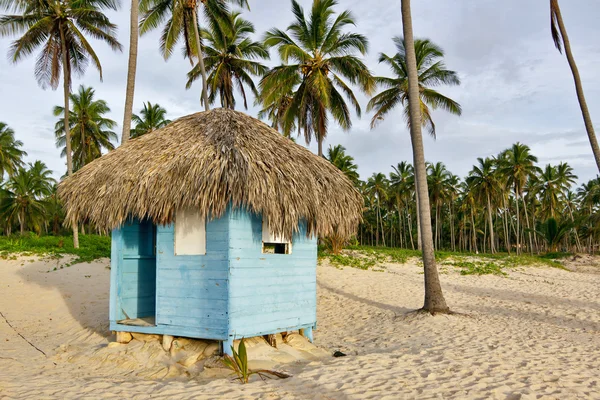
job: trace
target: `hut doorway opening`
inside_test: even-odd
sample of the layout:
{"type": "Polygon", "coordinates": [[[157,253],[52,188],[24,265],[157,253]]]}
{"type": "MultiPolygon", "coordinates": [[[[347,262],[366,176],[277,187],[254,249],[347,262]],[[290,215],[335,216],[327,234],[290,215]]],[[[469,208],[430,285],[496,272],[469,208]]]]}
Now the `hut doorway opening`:
{"type": "Polygon", "coordinates": [[[156,226],[148,220],[134,220],[125,225],[121,231],[123,236],[122,240],[121,265],[117,278],[117,311],[119,315],[117,322],[119,324],[135,326],[156,326],[156,288],[157,284],[156,277],[157,266],[156,259],[156,226]]]}

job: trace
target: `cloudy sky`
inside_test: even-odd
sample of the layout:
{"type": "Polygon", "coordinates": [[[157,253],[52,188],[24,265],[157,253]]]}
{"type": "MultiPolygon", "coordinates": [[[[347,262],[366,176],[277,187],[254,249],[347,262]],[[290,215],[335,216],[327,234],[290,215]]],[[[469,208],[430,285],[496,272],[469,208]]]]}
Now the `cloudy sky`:
{"type": "MultiPolygon", "coordinates": [[[[478,157],[494,155],[518,141],[528,144],[542,164],[568,161],[583,182],[597,173],[583,124],[567,60],[557,52],[550,37],[548,0],[464,0],[460,1],[422,0],[412,2],[415,36],[429,38],[445,49],[447,66],[459,73],[463,85],[439,90],[461,103],[464,116],[458,117],[439,112],[434,113],[438,139],[425,138],[426,157],[431,162],[443,161],[454,174],[465,176],[478,157]]],[[[41,159],[59,176],[65,171],[65,160],[60,158],[54,143],[52,107],[62,102],[62,92],[39,89],[33,76],[34,58],[15,65],[0,56],[0,120],[9,124],[23,142],[29,161],[41,159]]],[[[146,101],[157,102],[166,108],[171,119],[202,110],[199,104],[200,85],[196,84],[191,90],[185,90],[186,74],[190,68],[189,62],[176,54],[166,63],[158,52],[158,32],[141,38],[134,112],[146,101]]],[[[376,171],[389,172],[393,163],[412,159],[409,135],[399,109],[373,130],[369,129],[370,114],[364,112],[362,119],[354,118],[353,128],[347,133],[332,125],[325,145],[342,144],[357,161],[362,179],[376,171]]],[[[600,120],[600,25],[597,21],[600,10],[600,2],[585,0],[562,0],[563,14],[582,77],[590,111],[596,122],[600,120]]],[[[370,39],[370,50],[365,62],[376,75],[386,75],[390,72],[376,61],[380,52],[394,53],[392,38],[402,32],[399,0],[339,0],[338,10],[351,9],[357,20],[355,31],[365,34],[370,39]]],[[[128,34],[128,9],[108,14],[119,27],[119,38],[125,47],[122,54],[112,53],[105,44],[93,43],[103,64],[104,81],[100,82],[97,72],[90,68],[84,77],[74,81],[74,89],[81,83],[95,87],[98,98],[107,100],[112,110],[110,117],[120,123],[122,119],[126,78],[128,34]]],[[[252,10],[243,15],[255,24],[257,38],[271,27],[285,28],[292,20],[289,0],[250,0],[252,10]]],[[[6,55],[11,39],[0,39],[0,54],[6,55]]],[[[359,95],[364,110],[369,99],[359,95]]],[[[310,8],[311,0],[301,0],[306,9],[310,8]]],[[[256,116],[257,108],[249,108],[248,113],[256,116]]],[[[278,63],[274,53],[270,65],[278,63]]]]}

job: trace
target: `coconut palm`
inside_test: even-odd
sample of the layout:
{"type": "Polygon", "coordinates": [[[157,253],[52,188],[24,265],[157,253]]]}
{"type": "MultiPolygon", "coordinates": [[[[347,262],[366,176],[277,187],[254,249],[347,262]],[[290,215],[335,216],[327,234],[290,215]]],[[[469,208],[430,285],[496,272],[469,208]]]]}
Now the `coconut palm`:
{"type": "Polygon", "coordinates": [[[435,208],[435,237],[435,248],[439,249],[440,244],[441,228],[440,218],[441,218],[442,205],[445,201],[447,197],[447,192],[448,188],[451,183],[453,175],[441,161],[435,164],[427,164],[427,181],[429,193],[429,197],[435,208]]]}
{"type": "Polygon", "coordinates": [[[0,216],[7,221],[8,226],[18,222],[20,228],[20,233],[24,234],[26,230],[30,227],[39,232],[44,221],[46,204],[44,197],[50,195],[52,186],[55,182],[51,177],[51,173],[42,162],[37,161],[33,164],[29,164],[27,169],[22,167],[17,170],[16,173],[9,177],[4,189],[4,195],[0,204],[0,216]]]}
{"type": "MultiPolygon", "coordinates": [[[[416,39],[414,44],[416,56],[419,91],[420,95],[420,104],[422,115],[422,125],[434,138],[436,134],[435,124],[432,119],[431,111],[440,108],[456,115],[461,115],[462,111],[460,104],[431,88],[443,85],[460,85],[460,80],[456,72],[447,69],[443,61],[444,53],[442,49],[428,39],[416,39]]],[[[410,124],[408,102],[408,75],[406,55],[406,45],[403,37],[394,37],[393,40],[398,51],[393,57],[381,52],[378,62],[387,64],[394,74],[394,78],[382,77],[376,77],[377,84],[385,89],[373,97],[368,104],[368,110],[376,110],[371,122],[371,127],[374,128],[378,122],[383,120],[389,112],[399,105],[404,106],[404,114],[406,121],[410,124]]]]}
{"type": "Polygon", "coordinates": [[[488,225],[490,228],[490,252],[495,253],[494,229],[493,218],[492,203],[492,199],[495,199],[499,193],[500,186],[495,171],[495,160],[491,158],[478,158],[478,165],[474,166],[466,180],[472,187],[480,203],[486,204],[488,219],[488,225]]]}
{"type": "Polygon", "coordinates": [[[448,313],[449,309],[444,298],[440,282],[434,253],[429,200],[427,182],[427,177],[421,128],[422,117],[420,99],[419,78],[414,41],[413,34],[411,8],[410,0],[401,0],[401,6],[404,38],[405,38],[406,57],[408,88],[408,99],[411,140],[413,149],[413,164],[415,172],[415,179],[418,196],[419,208],[419,220],[420,220],[424,270],[425,296],[423,310],[433,313],[448,313]]]}
{"type": "Polygon", "coordinates": [[[556,252],[559,244],[564,238],[568,236],[574,225],[572,221],[563,221],[559,222],[554,218],[549,218],[542,224],[540,226],[536,231],[540,236],[546,243],[547,247],[550,252],[556,252]]]}
{"type": "Polygon", "coordinates": [[[389,183],[386,177],[383,173],[374,173],[367,181],[365,189],[366,194],[375,202],[376,210],[376,245],[379,244],[378,224],[381,226],[382,238],[382,243],[385,247],[385,236],[381,210],[381,204],[387,200],[388,188],[389,183]]]}
{"type": "MultiPolygon", "coordinates": [[[[263,76],[269,69],[255,59],[269,59],[269,53],[261,42],[252,41],[248,36],[255,31],[253,24],[240,17],[240,12],[231,12],[228,16],[229,22],[226,24],[217,20],[213,21],[210,30],[204,29],[200,33],[204,41],[204,49],[205,55],[204,62],[208,76],[208,99],[212,105],[219,95],[221,106],[234,109],[235,107],[234,87],[237,87],[244,102],[245,110],[247,107],[246,92],[248,88],[258,98],[258,92],[251,76],[263,76]]],[[[192,83],[202,75],[198,65],[188,73],[187,89],[191,87],[192,83]]]]}
{"type": "MultiPolygon", "coordinates": [[[[535,164],[539,159],[530,153],[530,148],[526,145],[520,143],[516,143],[510,148],[503,152],[499,157],[499,163],[498,167],[499,171],[505,178],[508,186],[512,187],[516,202],[516,238],[517,252],[520,253],[520,222],[519,199],[521,199],[524,209],[526,220],[527,228],[530,229],[527,209],[523,195],[525,186],[528,180],[541,170],[535,164]]],[[[530,249],[533,249],[533,243],[529,232],[530,249]]]]}
{"type": "MultiPolygon", "coordinates": [[[[412,248],[414,249],[414,243],[412,235],[412,225],[410,215],[410,209],[409,204],[413,201],[414,185],[414,170],[411,164],[403,161],[392,167],[392,171],[389,179],[391,192],[396,201],[398,212],[399,223],[401,226],[404,219],[400,211],[403,207],[407,220],[407,228],[412,248]]],[[[403,231],[402,227],[400,227],[400,231],[403,231]]]]}
{"type": "Polygon", "coordinates": [[[600,170],[600,147],[598,143],[584,94],[580,75],[572,51],[569,39],[559,5],[558,0],[550,0],[551,24],[551,32],[556,48],[562,53],[563,46],[574,80],[576,91],[586,130],[598,169],[600,170]]]}
{"type": "MultiPolygon", "coordinates": [[[[286,114],[294,98],[294,89],[301,81],[300,76],[297,76],[297,79],[292,81],[288,81],[285,87],[282,86],[278,91],[277,96],[271,96],[268,101],[262,104],[262,108],[258,114],[258,118],[263,119],[268,119],[270,122],[272,127],[280,131],[285,137],[291,137],[292,132],[296,130],[297,126],[295,121],[288,122],[285,120],[286,114]]],[[[266,101],[259,95],[255,101],[256,104],[261,105],[261,101],[266,101]]]]}
{"type": "MultiPolygon", "coordinates": [[[[37,59],[35,73],[38,83],[44,88],[49,86],[53,89],[57,89],[60,79],[60,71],[62,66],[65,110],[64,114],[65,126],[69,118],[69,96],[72,73],[80,75],[84,73],[89,61],[97,68],[102,79],[102,68],[98,57],[84,34],[106,43],[114,50],[121,50],[121,46],[116,38],[116,26],[102,13],[103,9],[117,9],[118,3],[113,0],[89,0],[84,2],[75,0],[52,1],[48,0],[32,1],[22,0],[9,3],[9,10],[17,12],[17,15],[6,15],[0,18],[0,36],[23,35],[13,43],[9,51],[9,57],[15,63],[32,54],[38,47],[42,46],[42,51],[37,59]]],[[[72,174],[71,143],[68,125],[66,130],[67,162],[68,173],[72,174]]]]}
{"type": "Polygon", "coordinates": [[[361,108],[352,90],[344,80],[359,87],[365,93],[370,94],[374,87],[374,80],[369,70],[358,56],[366,54],[369,42],[365,36],[351,32],[344,32],[344,28],[355,24],[355,20],[350,10],[336,14],[334,8],[338,2],[334,0],[313,0],[311,13],[307,19],[303,9],[296,0],[292,0],[292,9],[296,20],[284,31],[276,28],[269,30],[265,36],[265,46],[277,48],[283,65],[271,69],[261,81],[260,86],[261,91],[260,100],[264,107],[277,103],[282,97],[289,95],[290,85],[299,82],[292,90],[293,97],[284,117],[285,125],[296,123],[308,144],[314,137],[318,143],[318,155],[323,156],[323,142],[327,134],[330,117],[345,130],[349,130],[352,125],[350,111],[345,96],[360,118],[361,108]]]}
{"type": "MultiPolygon", "coordinates": [[[[44,88],[50,86],[53,90],[58,87],[62,68],[64,99],[64,119],[66,143],[67,172],[70,176],[73,172],[73,167],[69,123],[69,97],[72,74],[83,75],[90,60],[98,70],[102,80],[102,69],[99,59],[85,35],[108,44],[114,50],[121,50],[121,46],[116,37],[116,26],[101,12],[105,9],[117,10],[118,2],[114,0],[44,0],[32,1],[28,0],[12,1],[2,0],[0,6],[17,14],[0,16],[0,37],[23,35],[13,43],[9,50],[9,58],[16,63],[35,52],[37,48],[43,47],[36,60],[35,75],[39,84],[44,88]]],[[[74,247],[79,247],[76,221],[72,221],[74,247]]]]}
{"type": "Polygon", "coordinates": [[[9,175],[14,174],[17,169],[23,165],[22,157],[27,155],[27,153],[21,149],[23,142],[15,139],[14,132],[6,123],[0,121],[0,182],[6,172],[9,175]]]}
{"type": "Polygon", "coordinates": [[[357,170],[358,166],[354,163],[354,158],[346,153],[346,148],[341,145],[337,145],[334,147],[330,146],[328,150],[327,159],[341,171],[356,185],[358,185],[359,177],[357,170]]]}
{"type": "Polygon", "coordinates": [[[131,137],[134,138],[161,128],[172,122],[166,118],[167,110],[158,104],[153,104],[150,102],[146,102],[140,112],[140,115],[134,114],[131,120],[135,123],[135,127],[131,130],[131,137]]]}
{"type": "MultiPolygon", "coordinates": [[[[114,144],[110,141],[117,141],[118,137],[113,130],[117,125],[115,121],[105,117],[111,111],[106,101],[95,99],[95,92],[93,88],[81,85],[76,93],[70,95],[72,111],[69,115],[69,130],[71,134],[73,153],[73,162],[75,171],[102,155],[102,150],[114,150],[114,144]]],[[[56,122],[55,127],[56,146],[61,149],[61,156],[66,156],[66,140],[64,120],[63,117],[56,122]]],[[[56,106],[53,111],[55,116],[60,116],[64,114],[64,107],[56,106]]]]}
{"type": "MultiPolygon", "coordinates": [[[[202,78],[202,87],[201,102],[207,112],[210,108],[208,96],[207,77],[204,62],[203,50],[200,35],[198,12],[198,8],[201,3],[205,14],[210,24],[212,21],[228,22],[228,12],[226,0],[140,0],[140,10],[143,15],[140,21],[140,31],[141,35],[158,28],[164,23],[159,45],[161,52],[166,61],[171,56],[178,43],[183,40],[184,54],[192,63],[192,58],[197,58],[199,71],[202,78]]],[[[248,6],[247,0],[236,0],[231,2],[243,6],[248,6]]]]}

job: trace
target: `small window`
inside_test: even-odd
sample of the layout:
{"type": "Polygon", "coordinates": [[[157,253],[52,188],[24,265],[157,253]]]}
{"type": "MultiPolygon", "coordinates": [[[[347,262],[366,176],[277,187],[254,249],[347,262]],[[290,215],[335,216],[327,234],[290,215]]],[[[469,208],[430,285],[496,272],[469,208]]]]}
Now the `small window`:
{"type": "Polygon", "coordinates": [[[291,241],[283,239],[283,236],[275,236],[271,231],[268,222],[263,218],[262,231],[262,252],[266,254],[291,254],[291,248],[292,246],[291,241]]]}
{"type": "Polygon", "coordinates": [[[175,221],[175,255],[202,255],[206,254],[206,224],[205,220],[197,209],[190,208],[190,209],[181,210],[177,211],[175,221]]]}

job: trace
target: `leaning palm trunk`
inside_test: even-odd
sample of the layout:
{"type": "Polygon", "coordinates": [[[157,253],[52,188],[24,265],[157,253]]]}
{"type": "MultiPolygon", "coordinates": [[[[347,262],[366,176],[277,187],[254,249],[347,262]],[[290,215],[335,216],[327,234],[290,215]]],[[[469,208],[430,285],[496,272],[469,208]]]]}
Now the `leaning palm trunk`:
{"type": "Polygon", "coordinates": [[[521,195],[521,198],[523,202],[524,212],[526,221],[526,225],[528,232],[528,236],[530,248],[530,252],[533,256],[533,244],[531,232],[531,226],[530,226],[528,214],[527,209],[527,205],[525,201],[525,196],[521,195]]]}
{"type": "Polygon", "coordinates": [[[207,82],[207,77],[203,58],[204,58],[201,45],[198,26],[197,9],[197,5],[194,5],[192,13],[192,17],[194,25],[194,29],[195,41],[197,50],[198,62],[202,79],[202,93],[201,95],[203,103],[204,103],[205,111],[209,111],[210,109],[208,97],[207,82]]]}
{"type": "Polygon", "coordinates": [[[135,85],[137,61],[139,29],[138,24],[139,4],[138,0],[131,0],[130,31],[130,42],[128,66],[126,93],[124,116],[121,143],[125,143],[130,137],[131,124],[135,85]]]}
{"type": "Polygon", "coordinates": [[[487,195],[488,221],[488,222],[490,229],[490,250],[492,254],[495,253],[494,231],[491,204],[489,193],[487,195]]]}
{"type": "MultiPolygon", "coordinates": [[[[63,75],[64,101],[64,124],[66,145],[67,167],[67,172],[68,176],[73,175],[73,166],[69,120],[69,113],[70,81],[70,72],[68,62],[68,58],[64,31],[61,26],[60,30],[62,53],[63,75]]],[[[76,217],[74,216],[71,221],[73,236],[73,244],[74,248],[79,248],[78,227],[76,217]]]]}
{"type": "Polygon", "coordinates": [[[580,75],[572,53],[571,47],[558,2],[558,0],[550,0],[551,11],[552,15],[552,24],[554,41],[560,52],[561,49],[560,45],[560,36],[564,46],[565,52],[574,80],[577,95],[585,126],[598,169],[600,170],[600,147],[597,140],[591,118],[585,98],[580,75]],[[558,26],[561,35],[559,36],[555,29],[554,21],[558,26]]]}
{"type": "Polygon", "coordinates": [[[442,290],[434,255],[430,212],[431,212],[428,193],[426,170],[421,128],[421,113],[418,80],[410,4],[410,0],[401,0],[403,29],[406,46],[406,61],[408,73],[410,124],[411,139],[413,151],[413,161],[417,185],[419,209],[419,217],[421,224],[421,235],[423,254],[425,293],[423,310],[433,313],[439,312],[444,313],[449,312],[442,290]]]}

